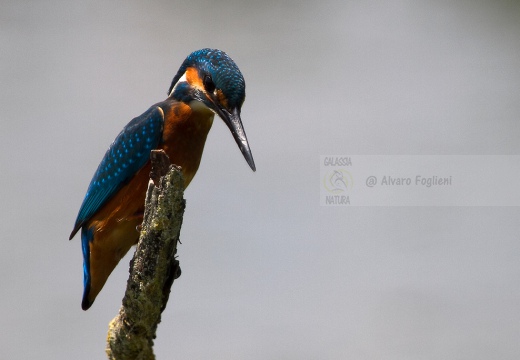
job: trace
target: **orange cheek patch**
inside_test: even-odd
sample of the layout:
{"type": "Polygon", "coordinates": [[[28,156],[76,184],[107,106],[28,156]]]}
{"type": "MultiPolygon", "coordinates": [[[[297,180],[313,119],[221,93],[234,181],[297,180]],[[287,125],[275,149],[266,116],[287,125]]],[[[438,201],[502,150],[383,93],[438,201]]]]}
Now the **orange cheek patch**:
{"type": "Polygon", "coordinates": [[[227,99],[223,93],[222,90],[218,89],[217,92],[217,94],[218,102],[226,108],[228,108],[228,103],[227,99]]]}
{"type": "Polygon", "coordinates": [[[204,86],[203,85],[202,80],[199,76],[197,69],[193,67],[188,67],[186,71],[186,79],[188,83],[192,86],[202,90],[204,90],[204,86]]]}

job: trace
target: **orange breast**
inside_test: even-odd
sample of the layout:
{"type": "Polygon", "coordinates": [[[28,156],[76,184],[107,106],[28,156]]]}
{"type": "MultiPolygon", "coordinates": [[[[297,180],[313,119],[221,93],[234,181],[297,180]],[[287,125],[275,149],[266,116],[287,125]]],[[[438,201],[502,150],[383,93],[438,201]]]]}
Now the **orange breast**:
{"type": "Polygon", "coordinates": [[[195,102],[188,106],[187,104],[174,102],[176,103],[166,103],[164,107],[165,124],[163,132],[163,142],[162,147],[170,158],[172,163],[182,167],[183,174],[185,179],[185,188],[189,185],[199,167],[205,142],[213,121],[214,113],[200,104],[195,102]]]}

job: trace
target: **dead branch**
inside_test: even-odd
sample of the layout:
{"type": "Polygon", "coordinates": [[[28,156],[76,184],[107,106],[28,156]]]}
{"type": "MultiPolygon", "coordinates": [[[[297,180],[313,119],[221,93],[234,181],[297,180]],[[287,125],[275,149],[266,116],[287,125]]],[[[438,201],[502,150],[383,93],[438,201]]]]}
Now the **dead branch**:
{"type": "Polygon", "coordinates": [[[182,173],[178,167],[171,165],[167,156],[162,150],[152,151],[151,159],[152,163],[151,180],[147,191],[144,217],[139,241],[133,258],[130,264],[130,274],[125,295],[118,315],[110,322],[107,340],[107,347],[106,351],[109,359],[115,360],[138,359],[146,360],[155,359],[153,351],[153,341],[156,336],[157,327],[161,320],[161,314],[166,306],[173,281],[180,276],[179,262],[175,258],[185,205],[183,197],[184,183],[182,173]]]}

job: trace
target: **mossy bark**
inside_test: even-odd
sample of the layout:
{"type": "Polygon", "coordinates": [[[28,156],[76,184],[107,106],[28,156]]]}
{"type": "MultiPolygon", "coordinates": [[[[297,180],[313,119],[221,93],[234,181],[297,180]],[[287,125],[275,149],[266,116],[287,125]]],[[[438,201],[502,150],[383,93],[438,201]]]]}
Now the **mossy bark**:
{"type": "Polygon", "coordinates": [[[157,327],[161,319],[161,314],[166,306],[173,280],[180,276],[180,270],[179,263],[175,258],[185,205],[183,197],[184,183],[182,173],[178,167],[169,164],[169,160],[163,151],[155,151],[152,155],[152,165],[151,180],[147,191],[144,218],[139,241],[133,258],[130,264],[130,274],[125,295],[118,315],[110,322],[108,334],[106,351],[109,359],[119,360],[130,359],[155,359],[153,351],[153,341],[156,336],[157,327]]]}

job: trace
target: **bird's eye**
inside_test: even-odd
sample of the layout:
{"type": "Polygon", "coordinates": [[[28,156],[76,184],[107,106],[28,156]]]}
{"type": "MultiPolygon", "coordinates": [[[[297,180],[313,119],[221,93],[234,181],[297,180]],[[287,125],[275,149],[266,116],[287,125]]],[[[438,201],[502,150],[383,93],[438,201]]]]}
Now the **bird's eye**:
{"type": "Polygon", "coordinates": [[[211,93],[213,93],[215,89],[215,85],[210,75],[205,75],[203,80],[203,84],[206,91],[206,92],[211,93]]]}

